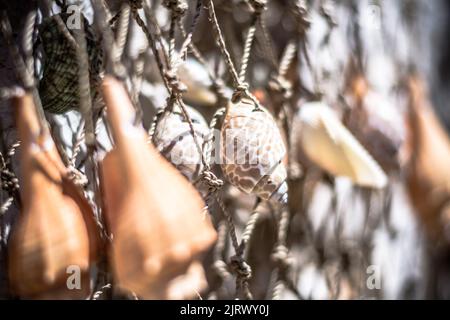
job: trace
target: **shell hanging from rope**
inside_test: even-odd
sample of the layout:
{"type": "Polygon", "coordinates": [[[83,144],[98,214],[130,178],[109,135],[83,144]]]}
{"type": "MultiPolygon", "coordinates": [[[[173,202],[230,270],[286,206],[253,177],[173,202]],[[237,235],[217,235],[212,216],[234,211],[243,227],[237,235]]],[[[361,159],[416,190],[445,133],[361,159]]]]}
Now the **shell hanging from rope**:
{"type": "Polygon", "coordinates": [[[247,98],[243,98],[238,103],[229,103],[221,131],[221,166],[224,174],[231,184],[237,187],[242,191],[249,194],[254,194],[265,200],[272,200],[283,203],[287,203],[287,173],[283,160],[286,154],[286,149],[279,130],[273,118],[267,110],[262,107],[256,108],[255,103],[247,98]]]}
{"type": "MultiPolygon", "coordinates": [[[[53,113],[59,114],[64,113],[72,109],[78,109],[80,96],[79,94],[78,73],[79,67],[75,45],[67,38],[69,35],[73,37],[73,31],[67,25],[69,16],[66,12],[46,18],[39,27],[39,35],[42,43],[44,55],[43,68],[43,76],[39,83],[39,92],[44,110],[53,113]],[[63,25],[58,26],[58,17],[62,19],[63,25]],[[66,28],[67,34],[63,33],[59,28],[66,28]]],[[[101,80],[101,75],[103,68],[103,51],[94,31],[84,16],[80,14],[81,19],[83,19],[85,37],[89,63],[89,70],[91,97],[94,101],[99,97],[98,92],[98,86],[101,80]]]]}
{"type": "Polygon", "coordinates": [[[323,170],[334,176],[341,176],[350,178],[355,184],[360,186],[378,189],[384,188],[388,182],[387,176],[383,171],[378,164],[341,122],[333,110],[322,102],[310,102],[301,106],[294,122],[296,126],[298,141],[300,148],[313,163],[323,170]]]}
{"type": "Polygon", "coordinates": [[[173,111],[165,114],[158,120],[153,137],[153,142],[156,147],[166,159],[170,162],[191,182],[197,181],[204,167],[202,162],[201,153],[205,142],[209,133],[209,127],[202,115],[193,108],[186,106],[186,110],[189,116],[192,121],[193,129],[196,138],[194,139],[188,122],[179,106],[175,105],[173,111]],[[199,143],[200,151],[197,146],[195,140],[199,143]]]}
{"type": "Polygon", "coordinates": [[[114,238],[113,239],[111,256],[114,275],[119,286],[135,292],[138,296],[148,299],[167,299],[178,298],[180,293],[173,297],[175,283],[184,283],[182,296],[194,296],[204,285],[204,275],[200,274],[202,270],[197,267],[200,256],[215,242],[216,234],[204,211],[205,205],[200,195],[188,181],[168,162],[164,159],[152,145],[148,145],[144,129],[133,125],[135,115],[131,103],[123,86],[112,78],[106,78],[103,85],[103,94],[107,107],[108,119],[117,145],[104,159],[101,166],[102,180],[106,217],[114,238]]]}
{"type": "Polygon", "coordinates": [[[66,170],[58,154],[53,141],[48,132],[41,134],[31,95],[27,95],[16,99],[17,115],[17,122],[22,143],[21,158],[22,192],[23,206],[18,221],[13,227],[9,249],[9,276],[13,292],[21,297],[32,299],[86,299],[90,293],[90,267],[96,258],[99,242],[99,238],[91,208],[76,186],[66,176],[66,170]],[[76,290],[71,290],[71,285],[76,286],[76,290]]]}
{"type": "Polygon", "coordinates": [[[218,99],[216,95],[211,89],[212,83],[204,66],[192,59],[186,59],[188,60],[179,67],[178,74],[181,82],[186,85],[187,91],[183,95],[183,99],[195,106],[196,105],[212,107],[217,105],[218,99]]]}
{"type": "Polygon", "coordinates": [[[424,225],[429,238],[438,243],[444,241],[450,245],[450,235],[449,231],[450,219],[450,138],[436,115],[430,102],[424,81],[418,76],[411,76],[408,80],[408,86],[410,97],[410,102],[407,120],[407,140],[402,151],[404,157],[407,188],[412,203],[424,225]]]}

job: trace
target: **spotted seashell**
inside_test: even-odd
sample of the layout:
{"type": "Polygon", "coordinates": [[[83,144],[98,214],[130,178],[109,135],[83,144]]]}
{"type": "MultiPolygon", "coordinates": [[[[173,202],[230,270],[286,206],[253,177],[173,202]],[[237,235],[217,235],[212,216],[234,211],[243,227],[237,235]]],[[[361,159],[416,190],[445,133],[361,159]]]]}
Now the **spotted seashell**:
{"type": "Polygon", "coordinates": [[[232,184],[244,192],[254,194],[265,200],[273,200],[281,202],[287,202],[287,185],[286,181],[287,175],[286,169],[282,161],[286,153],[286,149],[279,130],[273,118],[266,109],[262,107],[258,109],[250,99],[244,98],[240,102],[229,105],[221,130],[221,141],[222,169],[225,176],[232,184]]]}
{"type": "MultiPolygon", "coordinates": [[[[189,125],[181,110],[178,108],[172,112],[164,115],[158,121],[153,138],[153,142],[162,155],[178,169],[189,181],[194,182],[199,176],[203,169],[203,165],[200,152],[196,144],[189,125]]],[[[209,131],[208,125],[202,115],[193,108],[186,106],[186,110],[192,121],[193,127],[197,142],[202,150],[209,131]]]]}
{"type": "MultiPolygon", "coordinates": [[[[77,109],[79,105],[78,78],[78,63],[76,54],[76,50],[58,27],[57,22],[57,16],[61,17],[62,21],[67,24],[68,14],[63,13],[46,18],[39,27],[39,34],[43,49],[44,54],[43,65],[43,76],[39,83],[39,92],[43,107],[46,111],[59,114],[66,112],[71,109],[77,109]]],[[[103,52],[92,27],[89,24],[85,17],[81,14],[84,24],[89,63],[90,85],[92,99],[99,97],[98,92],[98,88],[101,78],[101,74],[103,67],[103,52]]],[[[73,35],[73,31],[69,28],[66,29],[73,35]]]]}

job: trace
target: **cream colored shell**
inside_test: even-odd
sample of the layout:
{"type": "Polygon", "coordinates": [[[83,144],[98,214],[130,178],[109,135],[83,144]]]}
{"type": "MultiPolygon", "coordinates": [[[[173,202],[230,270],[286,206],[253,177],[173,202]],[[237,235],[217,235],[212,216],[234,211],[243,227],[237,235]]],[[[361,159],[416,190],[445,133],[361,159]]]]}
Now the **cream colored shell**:
{"type": "MultiPolygon", "coordinates": [[[[164,157],[176,167],[189,181],[194,182],[199,176],[203,169],[203,165],[200,152],[196,144],[189,125],[181,111],[178,107],[176,110],[163,116],[158,122],[153,139],[154,144],[164,157]]],[[[192,121],[194,132],[201,151],[209,133],[209,129],[207,124],[202,115],[193,108],[186,106],[186,110],[192,121]]]]}
{"type": "Polygon", "coordinates": [[[323,170],[335,176],[342,176],[350,178],[356,184],[362,186],[376,188],[384,188],[387,184],[388,180],[386,175],[377,163],[357,140],[340,121],[338,117],[332,109],[323,103],[319,102],[313,102],[302,105],[295,121],[300,121],[298,136],[301,147],[310,160],[323,170]]]}

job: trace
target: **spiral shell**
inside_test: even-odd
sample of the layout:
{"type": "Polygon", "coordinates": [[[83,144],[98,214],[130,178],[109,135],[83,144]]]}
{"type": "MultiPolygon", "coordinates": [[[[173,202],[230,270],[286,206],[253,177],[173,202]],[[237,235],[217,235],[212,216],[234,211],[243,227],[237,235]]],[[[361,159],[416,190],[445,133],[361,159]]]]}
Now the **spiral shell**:
{"type": "MultiPolygon", "coordinates": [[[[164,157],[176,167],[189,181],[194,182],[199,176],[203,169],[203,165],[200,152],[196,144],[189,125],[181,110],[177,107],[173,112],[163,115],[157,123],[153,139],[154,144],[164,157]]],[[[208,125],[202,115],[193,108],[186,106],[186,110],[192,121],[193,129],[201,152],[209,131],[208,125]]]]}
{"type": "Polygon", "coordinates": [[[388,182],[387,176],[378,164],[366,150],[342,123],[332,109],[320,102],[311,102],[301,106],[300,111],[295,120],[299,131],[297,134],[301,149],[312,162],[325,171],[335,176],[342,176],[350,178],[356,184],[362,186],[380,189],[385,187],[388,182]]]}
{"type": "Polygon", "coordinates": [[[171,164],[165,160],[153,146],[147,144],[147,138],[144,130],[133,125],[134,115],[132,106],[124,87],[115,80],[108,78],[104,80],[103,91],[108,112],[108,120],[114,135],[116,146],[102,161],[101,169],[106,218],[113,234],[113,239],[111,256],[114,275],[119,286],[134,292],[144,299],[163,299],[172,298],[171,293],[174,288],[173,283],[179,281],[181,277],[193,286],[189,288],[193,296],[203,283],[204,276],[198,272],[199,257],[212,245],[216,238],[216,233],[203,211],[205,205],[200,195],[193,187],[171,164]]]}
{"type": "Polygon", "coordinates": [[[9,248],[9,274],[11,286],[14,293],[22,297],[36,299],[80,299],[87,298],[90,292],[90,265],[96,258],[98,238],[91,208],[73,183],[65,178],[65,168],[58,154],[55,146],[48,132],[40,136],[37,119],[32,103],[32,96],[25,96],[17,101],[19,131],[22,142],[21,162],[22,184],[22,201],[23,205],[19,219],[13,228],[9,248]],[[80,286],[73,291],[69,286],[71,273],[79,271],[80,286]]]}
{"type": "Polygon", "coordinates": [[[435,113],[429,97],[428,90],[424,80],[415,74],[408,81],[408,87],[411,94],[407,120],[407,139],[402,151],[405,159],[405,176],[409,195],[412,203],[420,219],[424,226],[428,236],[435,244],[442,243],[450,244],[447,228],[450,222],[450,138],[435,113]]]}
{"type": "MultiPolygon", "coordinates": [[[[42,43],[44,55],[43,66],[43,76],[39,83],[39,92],[43,107],[46,111],[59,114],[66,112],[71,109],[77,109],[79,105],[78,72],[79,68],[76,53],[76,49],[59,29],[56,18],[60,17],[65,24],[69,16],[67,13],[62,13],[45,19],[39,27],[39,35],[42,43]]],[[[98,96],[98,88],[101,78],[101,74],[103,67],[103,52],[92,27],[88,23],[85,17],[81,15],[84,23],[86,40],[86,45],[88,54],[91,96],[94,101],[98,96]]],[[[73,31],[70,28],[66,28],[72,35],[73,31]]]]}
{"type": "Polygon", "coordinates": [[[287,202],[287,172],[282,160],[287,152],[279,130],[273,118],[265,108],[256,108],[253,101],[244,97],[240,102],[229,105],[221,130],[221,147],[222,169],[225,176],[231,183],[245,193],[252,193],[266,200],[270,199],[281,202],[287,202]]]}

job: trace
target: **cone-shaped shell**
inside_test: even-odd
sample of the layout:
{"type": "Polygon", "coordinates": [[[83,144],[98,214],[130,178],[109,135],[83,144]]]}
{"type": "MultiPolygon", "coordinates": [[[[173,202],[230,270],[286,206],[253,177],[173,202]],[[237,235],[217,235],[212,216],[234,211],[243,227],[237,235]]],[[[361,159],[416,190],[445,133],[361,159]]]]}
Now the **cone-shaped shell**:
{"type": "Polygon", "coordinates": [[[300,122],[298,135],[300,146],[308,158],[315,164],[323,170],[335,176],[342,176],[350,178],[355,184],[366,187],[377,188],[384,188],[387,184],[387,176],[376,162],[364,148],[340,121],[332,109],[320,102],[313,102],[302,105],[296,120],[300,122]]]}
{"type": "MultiPolygon", "coordinates": [[[[107,106],[108,120],[113,132],[116,144],[115,149],[106,156],[102,163],[102,183],[104,194],[105,210],[108,223],[113,234],[113,240],[111,256],[114,272],[118,285],[134,292],[141,297],[149,299],[163,299],[170,298],[172,281],[184,275],[194,261],[214,243],[217,234],[203,212],[204,204],[199,194],[187,180],[168,162],[163,158],[153,146],[146,143],[147,138],[143,129],[133,126],[134,114],[131,103],[123,86],[117,81],[111,78],[106,78],[103,85],[103,94],[107,106]]],[[[192,287],[192,294],[201,289],[192,287]]]]}
{"type": "Polygon", "coordinates": [[[249,99],[245,98],[237,103],[229,104],[221,130],[221,156],[223,173],[230,183],[247,193],[252,193],[266,200],[270,199],[281,202],[287,201],[287,172],[282,160],[287,152],[279,130],[272,116],[264,108],[256,109],[254,102],[249,99]]]}
{"type": "Polygon", "coordinates": [[[215,106],[218,101],[216,94],[210,89],[212,83],[205,68],[199,63],[192,59],[188,59],[185,63],[180,66],[178,74],[181,82],[186,85],[187,91],[183,95],[183,99],[194,105],[209,106],[215,106]]]}
{"type": "Polygon", "coordinates": [[[164,157],[178,169],[189,181],[194,182],[197,180],[203,169],[203,165],[201,157],[201,152],[203,152],[203,147],[209,133],[209,127],[202,115],[193,108],[186,106],[186,110],[192,121],[193,129],[198,143],[200,147],[200,152],[196,144],[189,125],[178,105],[173,112],[163,115],[157,124],[153,138],[154,144],[164,157]]]}
{"type": "Polygon", "coordinates": [[[12,291],[20,297],[42,299],[85,299],[90,293],[89,268],[96,254],[97,240],[93,223],[93,214],[88,204],[76,187],[65,177],[65,168],[58,154],[55,146],[48,132],[40,133],[38,122],[31,96],[27,95],[16,99],[17,115],[17,122],[22,143],[21,154],[21,183],[22,209],[17,223],[14,227],[9,245],[9,272],[12,291]]]}
{"type": "MultiPolygon", "coordinates": [[[[435,114],[428,98],[425,86],[422,79],[413,76],[408,82],[411,98],[408,119],[408,135],[405,147],[404,153],[409,153],[409,158],[406,167],[407,186],[411,200],[425,226],[431,239],[438,240],[443,234],[444,223],[448,225],[450,217],[450,139],[435,114]]],[[[450,238],[447,237],[447,242],[450,242],[450,238]]]]}

